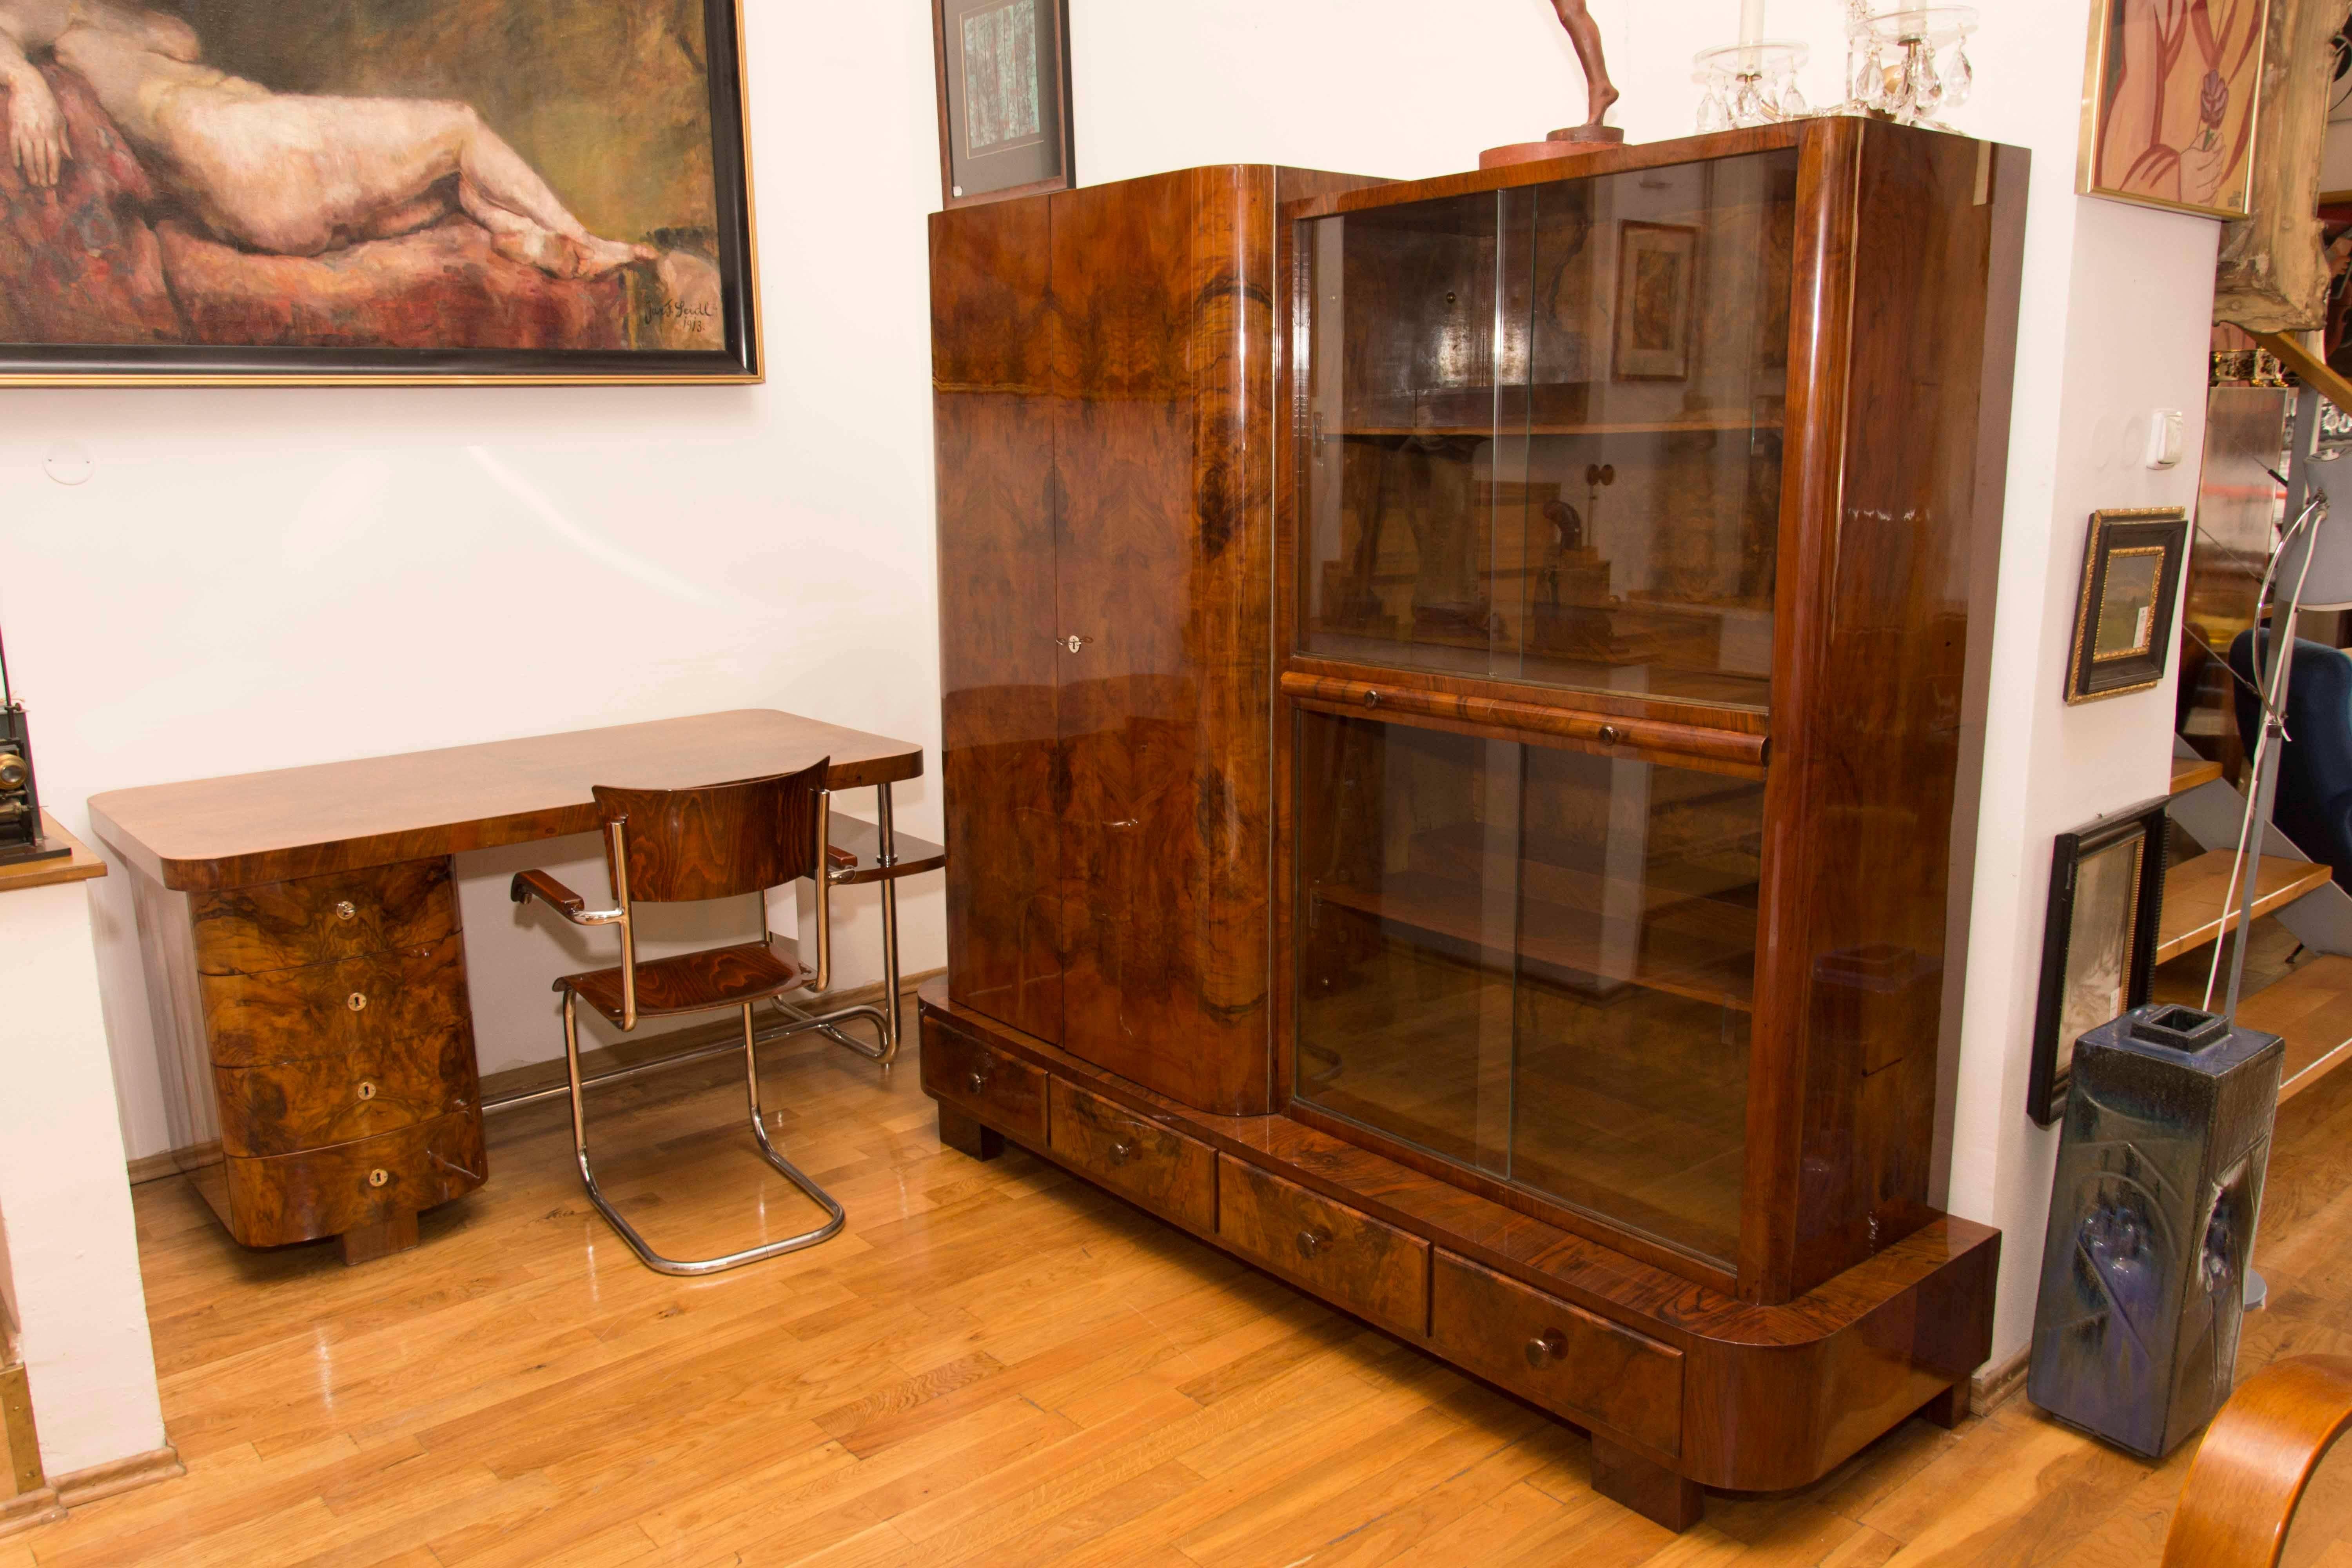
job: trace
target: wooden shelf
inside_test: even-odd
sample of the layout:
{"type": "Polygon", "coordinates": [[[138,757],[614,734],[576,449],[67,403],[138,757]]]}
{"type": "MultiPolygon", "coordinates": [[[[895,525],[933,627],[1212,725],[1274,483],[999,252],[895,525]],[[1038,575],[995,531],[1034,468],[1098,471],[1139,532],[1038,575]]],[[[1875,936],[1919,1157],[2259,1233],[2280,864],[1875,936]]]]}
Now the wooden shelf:
{"type": "Polygon", "coordinates": [[[2177,758],[2173,761],[2169,794],[2177,796],[2222,777],[2222,769],[2221,763],[2198,758],[2177,758]]]}
{"type": "MultiPolygon", "coordinates": [[[[2233,851],[2219,848],[2173,867],[2166,878],[2157,961],[2160,963],[2214,941],[2236,928],[2240,914],[2238,900],[2230,898],[2233,851]]],[[[2265,857],[2259,867],[2252,913],[2257,918],[2273,911],[2331,880],[2333,873],[2328,867],[2265,857]]]]}
{"type": "Polygon", "coordinates": [[[2352,957],[2325,954],[2313,958],[2241,1004],[2240,1026],[2284,1036],[2286,1043],[2280,1096],[2282,1102],[2315,1085],[2325,1075],[2352,1060],[2352,957]]]}
{"type": "Polygon", "coordinates": [[[1325,437],[1466,437],[1488,438],[1520,436],[1554,437],[1599,437],[1656,434],[1745,432],[1783,429],[1783,422],[1738,419],[1578,423],[1501,424],[1492,421],[1473,425],[1389,425],[1354,426],[1325,431],[1325,437]]]}
{"type": "MultiPolygon", "coordinates": [[[[1528,900],[1522,909],[1517,951],[1523,959],[1559,970],[1628,983],[1643,988],[1752,1014],[1754,976],[1754,911],[1716,905],[1734,917],[1730,922],[1714,919],[1681,920],[1656,911],[1644,918],[1634,973],[1614,973],[1597,940],[1562,930],[1600,923],[1592,910],[1528,900]],[[1746,945],[1718,925],[1737,923],[1744,916],[1746,945]]],[[[1377,891],[1333,882],[1317,885],[1311,895],[1339,906],[1475,946],[1488,943],[1482,889],[1475,884],[1408,871],[1390,877],[1377,891]]]]}

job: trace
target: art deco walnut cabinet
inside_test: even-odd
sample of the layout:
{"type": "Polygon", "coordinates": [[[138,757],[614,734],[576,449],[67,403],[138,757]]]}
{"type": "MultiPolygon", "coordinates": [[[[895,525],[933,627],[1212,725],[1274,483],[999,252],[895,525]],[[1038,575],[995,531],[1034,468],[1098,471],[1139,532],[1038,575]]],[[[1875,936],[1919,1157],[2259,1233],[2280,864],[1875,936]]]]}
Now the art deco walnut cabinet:
{"type": "Polygon", "coordinates": [[[1256,167],[1201,170],[943,214],[932,231],[950,887],[950,974],[924,994],[921,1067],[947,1142],[985,1159],[1010,1138],[1224,1249],[1590,1431],[1600,1489],[1678,1529],[1697,1518],[1701,1489],[1803,1486],[1914,1412],[1952,1419],[1989,1348],[1998,1233],[1936,1211],[1931,1161],[1957,976],[1955,802],[1976,763],[2010,395],[2027,157],[2016,150],[1860,119],[1826,119],[1403,184],[1256,167]]]}

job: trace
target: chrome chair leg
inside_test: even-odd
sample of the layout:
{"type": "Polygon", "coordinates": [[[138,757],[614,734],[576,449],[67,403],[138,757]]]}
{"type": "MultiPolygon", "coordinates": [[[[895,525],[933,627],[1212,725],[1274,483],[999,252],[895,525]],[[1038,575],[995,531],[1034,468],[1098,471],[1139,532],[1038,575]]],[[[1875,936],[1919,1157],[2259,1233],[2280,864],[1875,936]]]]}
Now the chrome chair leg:
{"type": "MultiPolygon", "coordinates": [[[[774,1005],[789,1024],[766,1037],[776,1038],[812,1028],[849,1051],[881,1067],[886,1084],[900,1047],[902,1019],[897,878],[886,877],[879,881],[885,987],[882,1006],[856,1005],[817,1016],[778,996],[774,1005]],[[862,1016],[877,1027],[877,1041],[872,1047],[845,1033],[838,1025],[862,1016]]],[[[877,786],[878,864],[886,869],[897,864],[892,786],[887,783],[877,786]]]]}
{"type": "Polygon", "coordinates": [[[780,1154],[768,1136],[760,1100],[752,1004],[742,1005],[743,1046],[750,1118],[756,1142],[766,1162],[824,1208],[829,1216],[822,1226],[788,1238],[709,1259],[676,1260],[655,1252],[599,1189],[592,1166],[585,1132],[584,1096],[580,1066],[575,994],[566,991],[563,1001],[564,1035],[577,1163],[590,1200],[647,1268],[665,1275],[692,1277],[712,1274],[820,1244],[836,1235],[846,1222],[843,1206],[780,1154]]]}

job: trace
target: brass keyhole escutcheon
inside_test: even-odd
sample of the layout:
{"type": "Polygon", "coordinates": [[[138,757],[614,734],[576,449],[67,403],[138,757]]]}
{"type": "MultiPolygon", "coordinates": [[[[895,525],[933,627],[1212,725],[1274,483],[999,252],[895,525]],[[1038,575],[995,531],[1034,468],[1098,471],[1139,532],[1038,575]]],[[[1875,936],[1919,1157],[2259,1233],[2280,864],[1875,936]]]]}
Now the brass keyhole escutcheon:
{"type": "Polygon", "coordinates": [[[355,1014],[364,1010],[369,1001],[363,993],[353,992],[347,999],[347,1007],[355,1014]]]}
{"type": "Polygon", "coordinates": [[[370,1172],[367,1179],[370,1187],[380,1189],[388,1184],[391,1179],[390,1172],[378,1168],[370,1172]]]}
{"type": "Polygon", "coordinates": [[[984,1091],[988,1079],[985,1071],[974,1070],[968,1075],[967,1083],[971,1092],[977,1094],[984,1091]]]}
{"type": "Polygon", "coordinates": [[[355,921],[358,911],[354,902],[348,900],[339,901],[335,908],[335,914],[341,921],[349,922],[355,921]]]}
{"type": "Polygon", "coordinates": [[[1565,1354],[1567,1347],[1564,1336],[1559,1331],[1548,1331],[1528,1342],[1525,1353],[1530,1367],[1544,1369],[1552,1366],[1565,1354]]]}
{"type": "Polygon", "coordinates": [[[1601,743],[1613,746],[1619,743],[1622,738],[1622,731],[1614,725],[1603,724],[1599,731],[1599,738],[1601,743]]]}
{"type": "Polygon", "coordinates": [[[1297,1247],[1303,1257],[1312,1258],[1328,1241],[1328,1237],[1310,1228],[1302,1230],[1297,1237],[1297,1247]]]}
{"type": "Polygon", "coordinates": [[[378,1091],[377,1088],[373,1082],[362,1081],[357,1088],[358,1098],[362,1101],[369,1101],[376,1098],[378,1091]]]}

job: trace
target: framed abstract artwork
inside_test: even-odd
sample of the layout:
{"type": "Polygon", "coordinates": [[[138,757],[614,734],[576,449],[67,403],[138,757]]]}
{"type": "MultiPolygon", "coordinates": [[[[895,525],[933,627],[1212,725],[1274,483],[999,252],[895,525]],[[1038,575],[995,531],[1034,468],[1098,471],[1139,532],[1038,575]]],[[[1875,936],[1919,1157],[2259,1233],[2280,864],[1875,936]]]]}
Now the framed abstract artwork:
{"type": "Polygon", "coordinates": [[[2160,683],[2169,661],[2177,602],[2188,541],[2189,521],[2181,508],[2096,511],[2091,519],[2069,662],[2066,700],[2074,705],[2147,689],[2160,683]]]}
{"type": "Polygon", "coordinates": [[[296,26],[280,0],[0,0],[0,384],[698,384],[756,382],[762,370],[737,0],[305,0],[296,26]]]}
{"type": "Polygon", "coordinates": [[[2147,1002],[2155,963],[2163,891],[2167,803],[2158,801],[2055,839],[2028,1095],[2030,1113],[2040,1125],[2053,1125],[2063,1113],[2075,1044],[2084,1034],[2147,1002]]]}
{"type": "Polygon", "coordinates": [[[1069,188],[1076,184],[1071,130],[1073,105],[1066,0],[932,0],[944,205],[950,208],[1069,188]]]}
{"type": "Polygon", "coordinates": [[[2246,217],[2252,205],[2258,110],[2270,0],[2094,0],[2078,174],[2078,193],[2226,218],[2246,217]]]}
{"type": "Polygon", "coordinates": [[[1690,226],[1629,221],[1621,224],[1617,271],[1614,377],[1622,381],[1683,381],[1689,377],[1696,313],[1698,229],[1690,226]]]}

